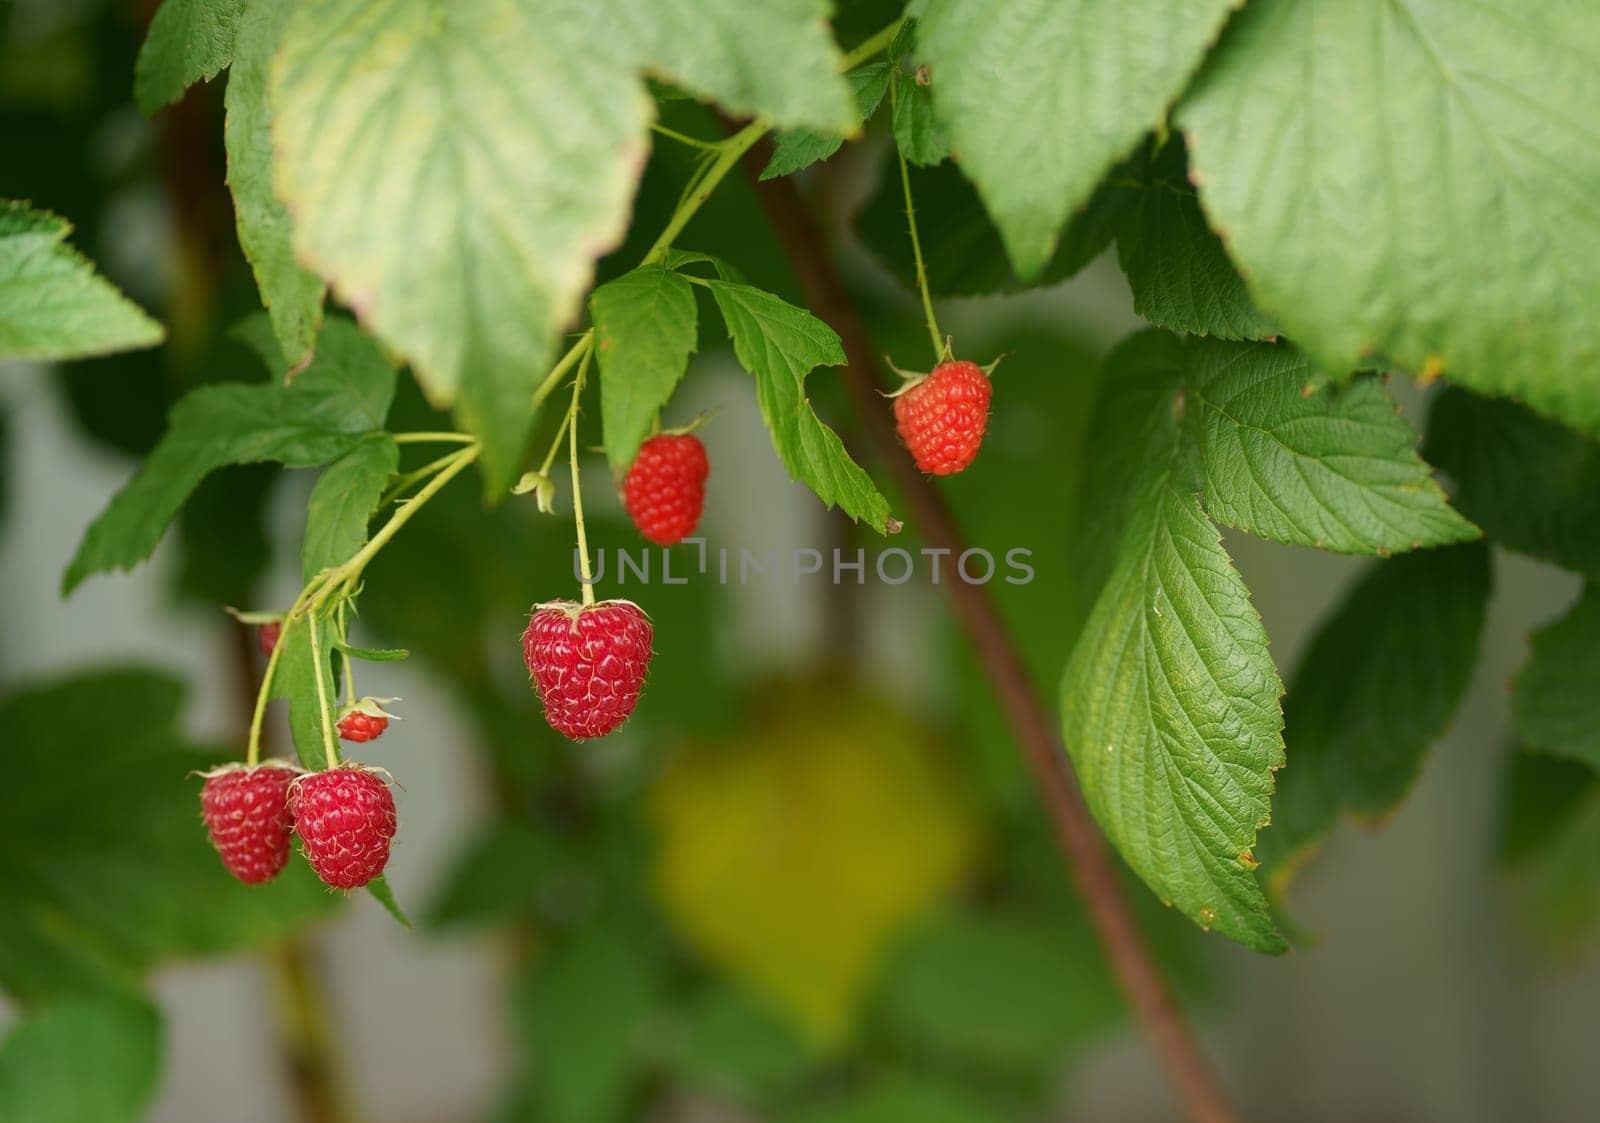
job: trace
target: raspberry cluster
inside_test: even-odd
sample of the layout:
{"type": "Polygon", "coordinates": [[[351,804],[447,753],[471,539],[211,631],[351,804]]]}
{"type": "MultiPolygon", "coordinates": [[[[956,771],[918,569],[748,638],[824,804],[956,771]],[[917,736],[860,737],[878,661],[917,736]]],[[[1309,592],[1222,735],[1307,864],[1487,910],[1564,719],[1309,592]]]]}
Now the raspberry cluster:
{"type": "Polygon", "coordinates": [[[387,784],[379,774],[363,765],[346,763],[322,772],[307,773],[287,764],[271,762],[256,766],[232,765],[207,773],[201,794],[202,817],[211,841],[229,872],[246,884],[261,884],[274,878],[287,864],[291,834],[298,834],[311,867],[326,884],[343,890],[361,887],[383,873],[396,827],[395,806],[387,784]]]}

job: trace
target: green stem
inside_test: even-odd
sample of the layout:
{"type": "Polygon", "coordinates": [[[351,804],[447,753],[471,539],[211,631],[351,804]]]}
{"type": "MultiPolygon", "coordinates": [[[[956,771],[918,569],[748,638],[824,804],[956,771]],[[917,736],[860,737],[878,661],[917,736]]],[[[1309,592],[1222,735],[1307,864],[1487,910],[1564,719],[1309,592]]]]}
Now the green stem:
{"type": "Polygon", "coordinates": [[[898,35],[906,17],[902,16],[872,36],[844,55],[839,68],[841,72],[850,70],[887,49],[898,35]]]}
{"type": "Polygon", "coordinates": [[[392,438],[397,444],[418,443],[454,443],[467,444],[472,443],[477,439],[465,433],[439,431],[429,431],[425,432],[404,432],[392,434],[392,438]]]}
{"type": "Polygon", "coordinates": [[[325,573],[309,603],[310,611],[313,616],[336,590],[353,584],[368,563],[398,532],[412,516],[452,479],[477,459],[481,451],[479,444],[467,446],[453,456],[448,464],[411,498],[407,500],[361,550],[346,562],[325,573]]]}
{"type": "Polygon", "coordinates": [[[383,510],[396,500],[413,484],[420,480],[430,477],[451,463],[460,453],[452,452],[436,459],[410,472],[398,476],[380,499],[374,510],[383,510]]]}
{"type": "MultiPolygon", "coordinates": [[[[347,704],[353,705],[357,699],[354,683],[353,661],[348,652],[341,650],[345,696],[347,704]]],[[[343,646],[348,646],[346,610],[349,602],[341,599],[337,609],[337,628],[339,641],[343,646]]]]}
{"type": "Polygon", "coordinates": [[[551,370],[536,390],[533,397],[530,412],[536,412],[565,376],[592,348],[594,332],[592,328],[583,333],[551,370]]]}
{"type": "Polygon", "coordinates": [[[321,650],[318,636],[319,630],[315,609],[308,614],[307,621],[310,632],[310,641],[313,663],[313,671],[317,687],[320,721],[322,729],[327,769],[333,769],[339,765],[339,756],[333,733],[333,726],[330,707],[327,695],[325,668],[322,661],[321,650]]]}
{"type": "Polygon", "coordinates": [[[718,142],[704,140],[672,129],[657,122],[652,122],[651,129],[656,133],[688,146],[705,150],[715,150],[718,146],[718,142]]]}
{"type": "Polygon", "coordinates": [[[664,229],[642,259],[641,265],[653,264],[663,258],[677,236],[714,192],[720,182],[746,152],[757,143],[772,126],[765,118],[757,118],[718,145],[719,154],[709,166],[697,186],[677,208],[664,229]]]}
{"type": "MultiPolygon", "coordinates": [[[[907,161],[897,142],[896,154],[903,191],[905,212],[913,251],[916,280],[934,352],[934,364],[938,364],[944,352],[944,338],[938,326],[928,285],[925,263],[916,219],[911,185],[907,161]]],[[[898,96],[898,74],[891,71],[890,88],[891,107],[895,106],[898,96]]]]}
{"type": "Polygon", "coordinates": [[[277,641],[268,659],[262,681],[259,687],[250,725],[246,759],[247,766],[253,767],[259,763],[261,736],[265,712],[273,680],[282,650],[289,639],[294,617],[288,616],[283,622],[277,641]]]}
{"type": "Polygon", "coordinates": [[[572,399],[565,425],[568,435],[573,508],[582,587],[581,594],[584,606],[592,606],[595,602],[592,572],[589,557],[581,495],[580,471],[578,455],[577,430],[577,418],[580,398],[588,368],[588,356],[585,356],[574,382],[572,399]]]}

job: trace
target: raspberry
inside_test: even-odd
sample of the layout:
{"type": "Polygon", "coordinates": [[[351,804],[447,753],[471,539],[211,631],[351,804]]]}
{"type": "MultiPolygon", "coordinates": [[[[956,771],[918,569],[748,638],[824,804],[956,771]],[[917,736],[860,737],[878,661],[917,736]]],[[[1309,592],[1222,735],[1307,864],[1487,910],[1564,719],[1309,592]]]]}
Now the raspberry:
{"type": "Polygon", "coordinates": [[[320,880],[335,888],[350,889],[361,887],[382,873],[389,859],[390,843],[397,826],[395,806],[387,784],[377,773],[359,764],[346,763],[329,770],[301,775],[289,790],[289,802],[306,856],[320,880]]]}
{"type": "Polygon", "coordinates": [[[704,484],[710,471],[704,447],[697,437],[687,434],[662,434],[646,440],[641,446],[624,482],[624,505],[639,531],[650,541],[663,546],[673,545],[693,532],[702,512],[704,499],[704,484]]]}
{"type": "Polygon", "coordinates": [[[276,763],[250,767],[239,765],[227,766],[207,774],[201,794],[202,816],[211,841],[228,871],[244,884],[259,884],[273,879],[286,864],[293,824],[288,805],[288,790],[298,771],[276,763]]]}
{"type": "Polygon", "coordinates": [[[551,726],[573,740],[602,737],[620,726],[635,709],[652,653],[653,630],[648,618],[633,602],[610,599],[584,608],[569,600],[537,605],[523,638],[525,660],[551,726]]]}
{"type": "Polygon", "coordinates": [[[282,629],[281,622],[270,622],[259,626],[257,638],[260,649],[263,655],[270,658],[276,648],[282,629]]]}
{"type": "Polygon", "coordinates": [[[338,734],[342,739],[353,742],[365,742],[375,739],[383,733],[389,724],[389,717],[370,714],[357,710],[351,710],[342,716],[337,725],[338,734]]]}
{"type": "Polygon", "coordinates": [[[934,475],[956,474],[970,465],[978,453],[985,432],[992,386],[982,367],[968,361],[948,361],[940,364],[924,379],[916,383],[893,400],[898,433],[913,457],[919,470],[934,475]]]}

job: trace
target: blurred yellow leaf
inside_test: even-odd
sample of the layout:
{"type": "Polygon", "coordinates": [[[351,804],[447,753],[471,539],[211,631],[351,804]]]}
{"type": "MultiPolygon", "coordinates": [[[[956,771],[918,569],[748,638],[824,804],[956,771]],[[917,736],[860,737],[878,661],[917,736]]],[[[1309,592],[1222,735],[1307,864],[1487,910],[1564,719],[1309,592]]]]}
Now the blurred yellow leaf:
{"type": "Polygon", "coordinates": [[[669,764],[655,789],[652,808],[658,835],[655,883],[670,918],[693,948],[784,1011],[819,1045],[847,1036],[856,1004],[889,942],[952,888],[970,865],[977,847],[977,821],[948,758],[925,730],[893,708],[836,679],[782,683],[743,733],[725,742],[686,746],[669,764]]]}

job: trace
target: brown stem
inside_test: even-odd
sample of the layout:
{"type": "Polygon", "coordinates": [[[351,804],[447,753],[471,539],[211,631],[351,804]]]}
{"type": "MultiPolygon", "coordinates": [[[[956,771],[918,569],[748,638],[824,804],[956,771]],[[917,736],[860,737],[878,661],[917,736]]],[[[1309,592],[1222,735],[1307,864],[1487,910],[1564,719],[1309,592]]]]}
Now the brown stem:
{"type": "MultiPolygon", "coordinates": [[[[1033,687],[1021,657],[986,587],[955,581],[942,584],[1017,737],[1052,820],[1069,873],[1082,896],[1115,977],[1191,1119],[1199,1123],[1233,1123],[1239,1118],[1211,1071],[1156,965],[1131,913],[1109,851],[1091,819],[1074,778],[1064,765],[1064,752],[1053,715],[1033,687]]],[[[901,448],[878,388],[882,375],[871,340],[831,257],[818,225],[788,178],[758,181],[770,153],[764,143],[749,152],[744,163],[764,210],[801,283],[812,311],[838,331],[847,357],[846,382],[868,436],[903,492],[919,531],[930,543],[957,558],[966,547],[958,525],[938,492],[901,448]]]]}

